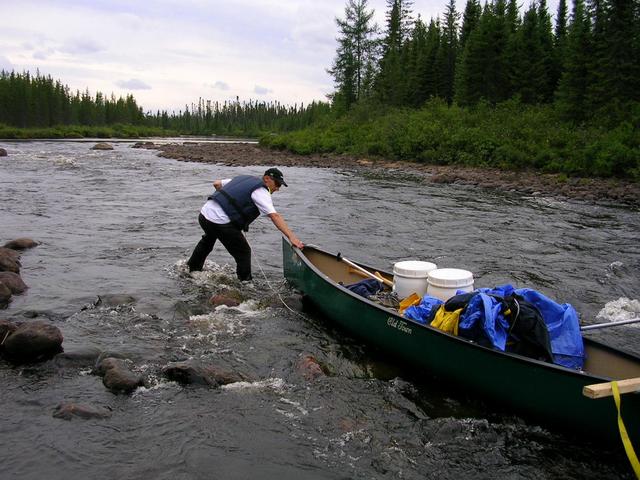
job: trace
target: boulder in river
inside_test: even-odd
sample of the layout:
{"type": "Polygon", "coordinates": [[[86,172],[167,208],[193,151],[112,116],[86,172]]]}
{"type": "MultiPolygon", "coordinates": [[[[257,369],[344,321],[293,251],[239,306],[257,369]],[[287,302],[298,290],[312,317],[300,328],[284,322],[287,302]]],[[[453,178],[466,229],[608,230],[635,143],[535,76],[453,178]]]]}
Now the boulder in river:
{"type": "Polygon", "coordinates": [[[78,347],[70,349],[65,349],[65,351],[58,354],[52,359],[56,366],[66,368],[83,368],[94,367],[95,364],[102,352],[99,348],[89,346],[87,347],[78,347]]]}
{"type": "Polygon", "coordinates": [[[62,351],[63,336],[60,330],[55,326],[50,323],[42,321],[24,322],[16,328],[13,332],[9,334],[3,344],[5,356],[11,361],[15,363],[24,363],[45,360],[62,351]]]}
{"type": "Polygon", "coordinates": [[[321,365],[313,355],[307,354],[301,357],[298,363],[298,369],[305,379],[312,380],[318,377],[326,375],[324,370],[321,365]]]}
{"type": "Polygon", "coordinates": [[[203,365],[198,362],[192,361],[186,361],[182,362],[178,362],[167,365],[163,370],[163,374],[170,380],[183,384],[196,384],[216,387],[246,380],[243,375],[228,371],[212,365],[203,365]]]}
{"type": "Polygon", "coordinates": [[[12,294],[21,294],[29,288],[27,286],[19,275],[13,272],[6,272],[0,271],[0,283],[1,283],[8,287],[12,294]]]}
{"type": "Polygon", "coordinates": [[[7,256],[0,255],[0,272],[11,272],[19,274],[21,265],[19,261],[11,259],[7,256]]]}
{"type": "Polygon", "coordinates": [[[134,148],[151,148],[155,146],[156,145],[152,142],[150,141],[146,141],[144,142],[137,142],[131,147],[134,148]]]}
{"type": "Polygon", "coordinates": [[[0,148],[0,157],[4,157],[8,155],[6,149],[2,148],[0,148]]]}
{"type": "Polygon", "coordinates": [[[125,360],[109,357],[102,360],[98,365],[96,370],[98,374],[103,375],[103,383],[107,389],[116,394],[123,393],[127,394],[132,392],[137,388],[144,385],[144,378],[140,375],[131,371],[128,366],[125,360]]]}
{"type": "Polygon", "coordinates": [[[8,304],[12,295],[12,293],[8,286],[6,285],[1,281],[0,282],[0,308],[5,308],[8,304]]]}
{"type": "Polygon", "coordinates": [[[70,403],[61,403],[55,408],[52,417],[67,420],[72,420],[73,418],[90,419],[103,419],[111,417],[112,412],[109,408],[99,407],[95,407],[87,405],[70,403]]]}
{"type": "Polygon", "coordinates": [[[216,294],[209,299],[209,303],[215,307],[222,305],[229,307],[235,307],[241,304],[240,302],[234,299],[223,294],[216,294]]]}
{"type": "Polygon", "coordinates": [[[7,320],[0,319],[0,349],[3,345],[7,337],[17,329],[17,325],[7,320]]]}
{"type": "Polygon", "coordinates": [[[96,143],[91,149],[92,150],[114,150],[114,147],[108,143],[104,142],[98,142],[100,143],[96,143]]]}
{"type": "Polygon", "coordinates": [[[20,256],[20,252],[16,250],[4,247],[0,247],[0,258],[8,258],[15,261],[19,262],[20,256]]]}
{"type": "Polygon", "coordinates": [[[29,238],[19,238],[10,241],[4,244],[4,247],[9,249],[16,250],[23,250],[33,248],[39,245],[39,243],[29,238]]]}

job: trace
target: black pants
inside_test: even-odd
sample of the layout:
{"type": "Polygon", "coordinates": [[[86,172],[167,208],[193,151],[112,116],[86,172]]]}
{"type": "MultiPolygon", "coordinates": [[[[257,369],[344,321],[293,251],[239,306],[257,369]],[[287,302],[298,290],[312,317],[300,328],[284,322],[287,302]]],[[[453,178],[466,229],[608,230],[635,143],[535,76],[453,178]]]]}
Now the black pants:
{"type": "Polygon", "coordinates": [[[201,213],[198,218],[199,223],[205,233],[200,240],[187,263],[190,271],[201,271],[207,257],[212,251],[216,241],[219,239],[223,245],[236,261],[237,266],[236,270],[238,278],[243,281],[252,279],[251,270],[251,249],[244,235],[240,229],[231,224],[216,224],[207,220],[201,213]]]}

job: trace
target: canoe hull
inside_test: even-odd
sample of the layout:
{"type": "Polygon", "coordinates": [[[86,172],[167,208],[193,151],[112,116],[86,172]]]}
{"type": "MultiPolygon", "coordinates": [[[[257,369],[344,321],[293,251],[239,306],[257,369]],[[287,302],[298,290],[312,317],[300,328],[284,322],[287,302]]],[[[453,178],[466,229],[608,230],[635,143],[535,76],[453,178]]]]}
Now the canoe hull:
{"type": "MultiPolygon", "coordinates": [[[[620,441],[615,404],[611,397],[595,400],[584,397],[581,392],[585,385],[607,381],[603,378],[483,347],[461,338],[452,336],[401,317],[393,312],[356,295],[333,281],[321,272],[300,252],[283,239],[283,264],[285,277],[293,286],[305,294],[320,312],[359,339],[380,349],[409,364],[412,371],[423,371],[454,385],[482,396],[487,401],[499,403],[524,416],[533,418],[542,423],[555,425],[608,442],[620,441]]],[[[624,421],[634,444],[640,443],[640,393],[623,395],[622,404],[624,421]]]]}

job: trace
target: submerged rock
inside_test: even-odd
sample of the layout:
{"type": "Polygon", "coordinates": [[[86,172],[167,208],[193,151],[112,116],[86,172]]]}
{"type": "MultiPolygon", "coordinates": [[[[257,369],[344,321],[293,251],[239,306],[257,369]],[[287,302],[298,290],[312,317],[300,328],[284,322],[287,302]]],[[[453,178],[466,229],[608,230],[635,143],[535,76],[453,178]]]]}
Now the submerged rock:
{"type": "Polygon", "coordinates": [[[240,302],[230,297],[223,294],[216,294],[209,299],[209,303],[215,307],[223,305],[230,307],[235,307],[241,304],[240,302]]]}
{"type": "Polygon", "coordinates": [[[318,360],[313,356],[308,354],[302,356],[298,363],[298,369],[305,379],[312,380],[316,378],[321,376],[325,376],[325,372],[318,360]]]}
{"type": "Polygon", "coordinates": [[[91,149],[92,150],[114,150],[114,148],[111,144],[104,142],[98,142],[100,143],[96,143],[91,149]]]}
{"type": "Polygon", "coordinates": [[[58,354],[52,359],[56,366],[66,368],[73,367],[80,368],[93,367],[95,364],[101,353],[100,349],[96,347],[78,347],[58,354]]]}
{"type": "Polygon", "coordinates": [[[4,354],[9,360],[15,363],[25,363],[45,360],[62,351],[63,336],[60,330],[55,326],[47,322],[41,321],[33,321],[33,322],[21,323],[13,332],[9,334],[4,342],[4,354]]]}
{"type": "Polygon", "coordinates": [[[39,245],[39,243],[29,238],[18,238],[5,243],[4,247],[9,249],[16,250],[23,250],[33,248],[39,245]]]}
{"type": "Polygon", "coordinates": [[[60,403],[55,409],[52,416],[59,419],[70,420],[75,417],[83,419],[103,419],[111,417],[112,413],[110,409],[101,407],[94,407],[87,405],[68,403],[60,403]]]}
{"type": "Polygon", "coordinates": [[[21,294],[29,288],[27,286],[19,275],[13,272],[0,272],[0,283],[1,283],[8,287],[12,294],[21,294]]]}
{"type": "Polygon", "coordinates": [[[184,361],[170,364],[163,369],[163,374],[170,380],[183,384],[196,384],[216,387],[236,382],[245,381],[246,379],[243,375],[228,371],[212,365],[203,365],[197,362],[191,361],[184,361]]]}
{"type": "Polygon", "coordinates": [[[5,285],[1,280],[0,282],[0,308],[5,308],[8,304],[11,298],[12,294],[12,292],[7,285],[5,285]]]}
{"type": "Polygon", "coordinates": [[[107,306],[114,307],[120,305],[130,304],[136,302],[136,300],[133,296],[125,294],[106,294],[104,295],[99,295],[93,304],[95,307],[102,306],[107,306]]]}
{"type": "Polygon", "coordinates": [[[1,349],[7,337],[17,329],[17,325],[7,320],[0,319],[0,347],[1,349]]]}
{"type": "Polygon", "coordinates": [[[125,360],[109,357],[102,360],[97,367],[97,373],[103,376],[103,383],[108,390],[115,394],[123,393],[128,394],[132,392],[137,388],[144,385],[144,378],[139,374],[135,373],[130,370],[125,360]]]}
{"type": "Polygon", "coordinates": [[[4,157],[8,155],[6,150],[4,148],[0,148],[0,157],[4,157]]]}

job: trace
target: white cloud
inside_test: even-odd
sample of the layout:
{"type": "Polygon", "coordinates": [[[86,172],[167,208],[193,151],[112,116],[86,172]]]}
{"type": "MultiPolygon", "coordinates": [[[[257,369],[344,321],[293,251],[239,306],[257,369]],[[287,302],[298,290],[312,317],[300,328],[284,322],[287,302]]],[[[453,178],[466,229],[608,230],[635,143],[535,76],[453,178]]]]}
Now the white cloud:
{"type": "Polygon", "coordinates": [[[225,91],[229,90],[229,85],[226,83],[222,81],[217,81],[213,84],[212,88],[225,91]]]}
{"type": "Polygon", "coordinates": [[[266,95],[273,92],[274,91],[263,86],[255,85],[253,92],[258,95],[266,95]]]}
{"type": "Polygon", "coordinates": [[[134,90],[149,90],[153,87],[138,79],[133,78],[128,80],[120,80],[115,82],[116,86],[117,86],[123,89],[134,90]]]}
{"type": "Polygon", "coordinates": [[[84,38],[75,38],[66,40],[64,44],[58,49],[62,52],[76,55],[80,55],[96,53],[104,50],[104,47],[97,42],[90,39],[84,38]]]}
{"type": "Polygon", "coordinates": [[[0,55],[0,70],[11,71],[14,67],[7,57],[0,55]]]}

